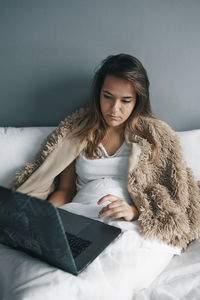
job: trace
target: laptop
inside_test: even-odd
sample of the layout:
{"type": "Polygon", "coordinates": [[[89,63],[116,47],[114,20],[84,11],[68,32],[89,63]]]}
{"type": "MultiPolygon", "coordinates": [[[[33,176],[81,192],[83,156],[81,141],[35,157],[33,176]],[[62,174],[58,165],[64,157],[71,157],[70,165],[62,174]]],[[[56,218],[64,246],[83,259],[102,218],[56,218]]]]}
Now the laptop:
{"type": "Polygon", "coordinates": [[[8,246],[25,252],[32,256],[36,257],[58,268],[77,276],[83,270],[113,241],[121,235],[121,229],[90,218],[72,213],[56,207],[54,204],[20,192],[0,186],[0,242],[8,246]]]}

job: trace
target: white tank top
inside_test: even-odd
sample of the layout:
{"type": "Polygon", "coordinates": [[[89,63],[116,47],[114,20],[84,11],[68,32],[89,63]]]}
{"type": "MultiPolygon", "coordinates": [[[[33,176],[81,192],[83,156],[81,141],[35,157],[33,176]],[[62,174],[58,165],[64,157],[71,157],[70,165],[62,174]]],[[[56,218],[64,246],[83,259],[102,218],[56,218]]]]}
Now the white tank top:
{"type": "Polygon", "coordinates": [[[131,148],[124,142],[118,150],[114,154],[109,156],[106,150],[101,143],[99,145],[103,151],[104,156],[102,158],[94,159],[90,159],[86,158],[84,152],[81,152],[76,160],[75,168],[77,176],[76,184],[77,192],[83,190],[88,193],[93,194],[94,198],[98,198],[104,196],[108,194],[113,194],[124,199],[129,203],[133,203],[131,199],[126,186],[128,159],[130,152],[131,148]]]}

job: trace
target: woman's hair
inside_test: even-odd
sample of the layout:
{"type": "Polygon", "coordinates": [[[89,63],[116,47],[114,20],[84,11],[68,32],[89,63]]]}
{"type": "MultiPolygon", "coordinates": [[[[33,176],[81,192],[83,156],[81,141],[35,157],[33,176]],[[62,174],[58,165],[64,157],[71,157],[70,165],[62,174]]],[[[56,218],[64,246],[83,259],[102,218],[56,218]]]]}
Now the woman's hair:
{"type": "Polygon", "coordinates": [[[106,134],[106,130],[107,126],[103,117],[100,106],[100,93],[105,79],[107,75],[112,75],[127,80],[134,86],[136,93],[136,104],[130,116],[126,121],[126,124],[132,132],[145,138],[154,145],[150,162],[153,161],[153,156],[157,156],[158,152],[158,148],[155,140],[149,136],[145,136],[145,134],[139,127],[138,120],[140,116],[145,116],[153,118],[149,95],[149,81],[146,70],[138,59],[128,54],[119,54],[117,55],[111,55],[104,59],[95,73],[92,83],[91,100],[87,121],[85,125],[80,131],[76,132],[76,136],[78,136],[81,141],[87,138],[87,145],[85,152],[86,157],[93,159],[99,157],[101,157],[98,146],[106,134]]]}

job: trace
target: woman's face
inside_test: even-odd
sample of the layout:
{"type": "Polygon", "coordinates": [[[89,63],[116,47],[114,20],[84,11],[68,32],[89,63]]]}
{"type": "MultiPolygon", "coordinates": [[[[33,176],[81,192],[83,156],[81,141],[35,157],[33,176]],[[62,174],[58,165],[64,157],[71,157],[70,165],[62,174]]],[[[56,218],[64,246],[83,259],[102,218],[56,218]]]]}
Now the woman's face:
{"type": "Polygon", "coordinates": [[[135,106],[136,102],[136,92],[134,86],[128,81],[124,79],[111,75],[107,75],[105,79],[101,90],[100,97],[100,105],[102,114],[106,122],[109,127],[120,127],[128,118],[131,114],[135,106]]]}

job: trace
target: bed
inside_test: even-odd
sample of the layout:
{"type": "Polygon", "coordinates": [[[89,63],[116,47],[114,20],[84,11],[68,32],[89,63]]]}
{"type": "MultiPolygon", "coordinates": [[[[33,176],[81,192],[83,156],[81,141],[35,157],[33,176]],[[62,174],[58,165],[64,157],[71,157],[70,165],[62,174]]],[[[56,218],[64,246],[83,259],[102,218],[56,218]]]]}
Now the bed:
{"type": "MultiPolygon", "coordinates": [[[[135,300],[194,299],[200,299],[200,241],[198,240],[192,243],[182,255],[174,255],[172,259],[170,257],[166,267],[163,271],[163,264],[166,264],[166,258],[162,260],[162,255],[158,255],[158,262],[155,267],[151,262],[151,258],[145,262],[146,268],[140,270],[143,277],[142,289],[137,281],[137,277],[133,277],[130,270],[137,267],[137,262],[140,258],[134,257],[133,236],[133,230],[134,224],[119,221],[116,225],[123,229],[123,242],[119,239],[115,241],[81,274],[77,277],[58,269],[30,256],[23,252],[12,249],[4,245],[0,244],[0,300],[31,300],[35,299],[40,300],[63,299],[76,300],[105,300],[110,299],[129,300],[135,300]],[[111,271],[105,274],[104,269],[105,264],[111,271]],[[120,252],[125,251],[126,255],[122,258],[120,252]],[[156,269],[154,273],[147,271],[153,268],[156,269]],[[137,284],[137,289],[133,288],[137,284]]],[[[23,166],[25,162],[33,160],[35,154],[39,149],[40,145],[43,140],[55,127],[26,127],[22,128],[6,127],[0,127],[0,185],[7,187],[14,177],[16,171],[23,166]]],[[[190,131],[178,132],[183,149],[185,159],[190,167],[192,168],[196,179],[200,181],[200,129],[190,131]]],[[[84,205],[72,203],[65,206],[64,209],[91,217],[96,218],[96,206],[85,207],[84,205]]],[[[137,234],[134,234],[134,243],[137,244],[137,234]]],[[[148,240],[145,245],[148,249],[148,240]]],[[[106,222],[113,224],[111,220],[106,222]]]]}

